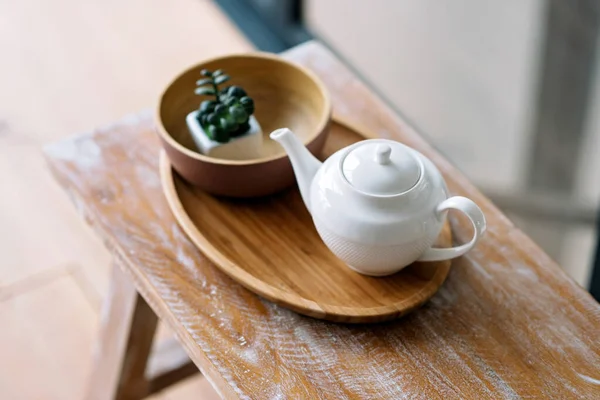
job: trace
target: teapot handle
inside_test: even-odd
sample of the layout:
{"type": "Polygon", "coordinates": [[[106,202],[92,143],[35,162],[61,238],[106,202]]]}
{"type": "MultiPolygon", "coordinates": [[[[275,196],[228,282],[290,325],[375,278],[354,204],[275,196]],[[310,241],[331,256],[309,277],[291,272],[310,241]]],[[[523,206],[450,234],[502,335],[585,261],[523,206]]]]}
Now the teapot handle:
{"type": "Polygon", "coordinates": [[[438,215],[442,214],[445,210],[454,209],[461,211],[470,219],[474,229],[474,234],[472,239],[467,243],[456,247],[448,248],[429,248],[421,255],[417,261],[438,261],[452,259],[460,256],[472,249],[486,229],[486,221],[483,213],[479,207],[471,200],[467,198],[459,196],[454,196],[440,203],[436,209],[438,215]]]}

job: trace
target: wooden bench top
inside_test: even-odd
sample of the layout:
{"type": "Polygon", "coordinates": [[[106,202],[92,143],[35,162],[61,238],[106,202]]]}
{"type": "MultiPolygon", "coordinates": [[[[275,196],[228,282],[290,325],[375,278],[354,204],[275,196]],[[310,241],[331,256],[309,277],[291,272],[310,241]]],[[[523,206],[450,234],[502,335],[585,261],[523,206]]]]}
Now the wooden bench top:
{"type": "MultiPolygon", "coordinates": [[[[471,198],[481,206],[488,220],[488,231],[477,247],[466,256],[455,261],[444,287],[422,308],[396,322],[358,326],[329,323],[301,316],[268,302],[241,287],[215,268],[188,240],[177,225],[162,194],[158,171],[159,144],[154,131],[151,112],[143,112],[88,134],[74,137],[48,146],[45,151],[51,169],[83,215],[101,235],[135,285],[161,319],[175,331],[191,358],[225,398],[285,399],[350,398],[429,399],[474,398],[600,398],[600,307],[585,290],[572,281],[534,242],[512,224],[486,197],[377,97],[323,45],[312,42],[288,51],[284,56],[310,68],[320,76],[331,91],[335,114],[388,138],[399,140],[430,157],[446,178],[450,192],[471,198]]],[[[471,236],[469,222],[451,217],[455,238],[461,242],[471,236]]]]}

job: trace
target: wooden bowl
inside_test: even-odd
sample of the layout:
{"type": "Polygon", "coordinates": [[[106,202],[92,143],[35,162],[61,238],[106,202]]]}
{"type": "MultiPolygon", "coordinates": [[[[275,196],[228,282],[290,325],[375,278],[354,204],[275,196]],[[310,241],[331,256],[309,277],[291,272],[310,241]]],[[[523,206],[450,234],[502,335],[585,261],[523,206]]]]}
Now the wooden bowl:
{"type": "Polygon", "coordinates": [[[294,177],[290,161],[282,148],[268,137],[269,133],[278,128],[287,127],[297,134],[314,154],[320,153],[326,139],[331,117],[331,102],[325,87],[313,73],[302,67],[271,54],[261,53],[253,53],[220,57],[203,62],[190,68],[175,78],[167,87],[161,96],[156,114],[156,125],[160,139],[174,169],[187,181],[212,194],[234,197],[256,197],[275,193],[293,184],[294,177]],[[255,115],[263,130],[263,155],[259,158],[239,161],[208,157],[197,152],[185,120],[187,114],[197,108],[204,97],[193,94],[197,80],[201,78],[200,71],[205,68],[210,70],[223,69],[231,78],[229,84],[242,86],[255,101],[255,115]]]}

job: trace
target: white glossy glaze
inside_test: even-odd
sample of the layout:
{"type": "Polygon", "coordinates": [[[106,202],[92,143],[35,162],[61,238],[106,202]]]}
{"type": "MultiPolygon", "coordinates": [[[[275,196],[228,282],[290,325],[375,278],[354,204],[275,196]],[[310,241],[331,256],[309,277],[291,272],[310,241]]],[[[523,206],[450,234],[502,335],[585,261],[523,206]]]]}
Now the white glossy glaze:
{"type": "Polygon", "coordinates": [[[322,164],[312,156],[289,129],[281,129],[272,133],[271,137],[282,145],[290,157],[304,201],[310,211],[319,234],[331,251],[352,268],[360,273],[379,276],[394,273],[417,260],[430,261],[453,258],[462,255],[473,247],[485,229],[485,219],[480,209],[470,200],[463,197],[448,197],[446,185],[437,168],[422,154],[397,142],[384,139],[372,139],[359,142],[338,151],[322,164]],[[443,225],[447,209],[456,209],[465,213],[471,220],[475,229],[475,234],[469,243],[450,249],[434,249],[430,248],[439,234],[443,225]]]}
{"type": "Polygon", "coordinates": [[[357,190],[367,194],[386,195],[392,195],[410,190],[418,181],[422,170],[421,164],[411,149],[397,142],[386,140],[373,140],[368,142],[358,143],[344,151],[339,162],[343,178],[357,190]]]}

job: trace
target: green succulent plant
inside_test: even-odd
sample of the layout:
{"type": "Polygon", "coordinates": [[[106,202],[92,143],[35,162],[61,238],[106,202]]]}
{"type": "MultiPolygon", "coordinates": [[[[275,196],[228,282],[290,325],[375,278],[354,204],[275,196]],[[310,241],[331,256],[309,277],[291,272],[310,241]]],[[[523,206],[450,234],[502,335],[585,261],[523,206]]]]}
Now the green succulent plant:
{"type": "Polygon", "coordinates": [[[211,71],[205,69],[200,72],[203,78],[196,82],[197,86],[195,94],[205,96],[212,96],[214,99],[202,101],[199,108],[198,120],[204,131],[210,139],[224,144],[233,138],[241,135],[248,131],[250,127],[249,122],[250,117],[254,112],[254,102],[240,86],[226,86],[220,90],[219,86],[229,81],[230,77],[221,70],[211,71]]]}

